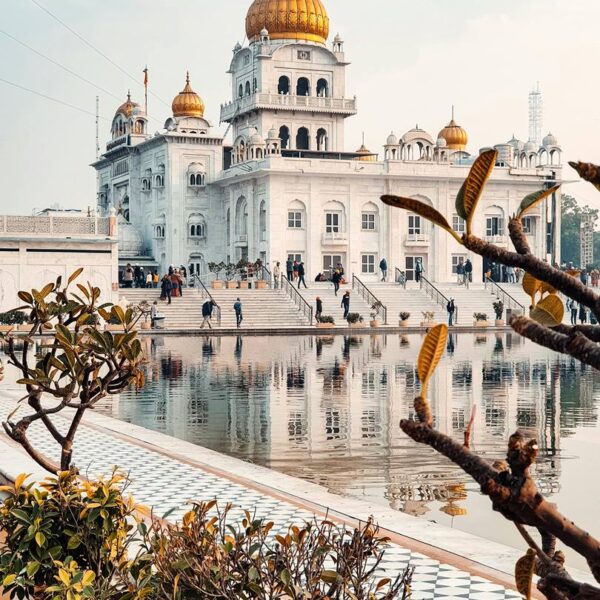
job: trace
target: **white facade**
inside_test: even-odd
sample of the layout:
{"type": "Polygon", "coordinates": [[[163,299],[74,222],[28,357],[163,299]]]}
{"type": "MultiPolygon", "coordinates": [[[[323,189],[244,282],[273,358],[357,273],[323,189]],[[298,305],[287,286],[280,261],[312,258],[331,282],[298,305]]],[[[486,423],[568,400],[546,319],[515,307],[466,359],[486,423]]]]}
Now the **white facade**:
{"type": "MultiPolygon", "coordinates": [[[[185,265],[191,272],[205,274],[207,262],[261,258],[268,266],[291,257],[303,260],[310,278],[340,261],[349,272],[371,279],[377,276],[379,261],[385,257],[392,273],[395,266],[412,277],[416,259],[420,258],[431,281],[452,281],[452,269],[469,254],[446,233],[415,216],[384,206],[379,197],[390,193],[419,199],[434,206],[460,231],[464,224],[455,216],[454,199],[474,159],[466,150],[467,133],[453,121],[435,137],[417,127],[400,137],[390,133],[380,158],[363,147],[351,153],[345,150],[344,121],[357,113],[357,99],[346,92],[345,71],[348,66],[342,39],[337,35],[331,46],[314,41],[314,36],[295,33],[294,39],[271,35],[265,29],[244,48],[237,44],[230,65],[232,99],[221,106],[221,121],[230,124],[232,146],[226,144],[203,117],[204,105],[189,85],[173,102],[174,117],[167,119],[164,132],[149,137],[142,108],[129,100],[117,111],[107,151],[97,163],[100,208],[119,207],[140,237],[140,261],[143,256],[163,272],[170,265],[185,265]]],[[[524,196],[561,179],[561,151],[555,136],[547,135],[540,146],[514,139],[496,146],[500,158],[478,210],[474,233],[508,247],[507,223],[524,196]]],[[[552,261],[560,255],[560,208],[556,197],[547,200],[528,216],[526,227],[534,253],[552,261]]],[[[475,280],[481,280],[484,265],[479,257],[472,257],[475,280]]],[[[121,264],[136,257],[121,255],[121,264]]]]}
{"type": "Polygon", "coordinates": [[[115,217],[103,218],[54,214],[46,216],[0,216],[0,312],[5,312],[21,305],[17,293],[21,290],[41,289],[46,283],[55,282],[59,276],[65,285],[69,276],[79,268],[84,268],[77,282],[85,285],[87,281],[100,288],[102,302],[115,302],[118,298],[118,244],[115,217]]]}

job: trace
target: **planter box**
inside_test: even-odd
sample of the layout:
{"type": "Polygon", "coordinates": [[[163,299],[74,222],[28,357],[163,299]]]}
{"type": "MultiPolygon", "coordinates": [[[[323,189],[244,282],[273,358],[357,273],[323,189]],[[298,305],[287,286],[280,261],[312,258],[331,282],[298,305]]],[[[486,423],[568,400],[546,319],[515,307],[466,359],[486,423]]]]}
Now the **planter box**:
{"type": "Polygon", "coordinates": [[[237,283],[239,282],[232,280],[234,281],[227,281],[226,284],[226,289],[237,289],[237,283]]]}
{"type": "Polygon", "coordinates": [[[359,322],[357,323],[350,323],[348,324],[350,328],[365,328],[366,326],[364,322],[359,322]]]}
{"type": "Polygon", "coordinates": [[[479,328],[489,327],[489,322],[487,321],[475,321],[474,324],[475,327],[481,327],[479,328]]]}
{"type": "Polygon", "coordinates": [[[436,324],[435,322],[429,321],[422,321],[420,324],[421,327],[431,328],[435,326],[436,324]]]}
{"type": "Polygon", "coordinates": [[[267,282],[263,280],[257,280],[254,285],[255,289],[266,289],[267,287],[267,282]]]}
{"type": "Polygon", "coordinates": [[[409,326],[408,320],[400,320],[399,323],[399,327],[404,328],[410,327],[409,326]]]}
{"type": "Polygon", "coordinates": [[[28,332],[31,330],[32,326],[31,324],[20,324],[15,327],[16,331],[23,332],[28,332]]]}
{"type": "Polygon", "coordinates": [[[7,332],[11,331],[13,328],[13,326],[9,325],[0,325],[0,332],[6,333],[7,332]]]}
{"type": "Polygon", "coordinates": [[[151,328],[151,322],[149,321],[145,322],[142,322],[140,326],[141,330],[150,330],[151,328]]]}
{"type": "Polygon", "coordinates": [[[224,282],[220,280],[213,280],[211,284],[213,290],[214,289],[223,289],[223,284],[224,282]]]}
{"type": "Polygon", "coordinates": [[[370,327],[372,328],[376,328],[380,327],[380,322],[377,320],[371,320],[370,323],[370,327]]]}
{"type": "Polygon", "coordinates": [[[329,323],[316,323],[316,325],[315,325],[317,328],[330,329],[335,327],[335,324],[329,323]]]}
{"type": "Polygon", "coordinates": [[[498,327],[503,327],[505,325],[504,321],[500,319],[501,320],[496,319],[498,320],[495,320],[495,326],[498,327]]]}
{"type": "Polygon", "coordinates": [[[247,281],[240,281],[239,284],[239,288],[242,289],[249,289],[249,282],[247,281]]]}
{"type": "Polygon", "coordinates": [[[123,325],[109,324],[105,324],[105,326],[104,330],[106,331],[124,333],[124,327],[123,325]]]}

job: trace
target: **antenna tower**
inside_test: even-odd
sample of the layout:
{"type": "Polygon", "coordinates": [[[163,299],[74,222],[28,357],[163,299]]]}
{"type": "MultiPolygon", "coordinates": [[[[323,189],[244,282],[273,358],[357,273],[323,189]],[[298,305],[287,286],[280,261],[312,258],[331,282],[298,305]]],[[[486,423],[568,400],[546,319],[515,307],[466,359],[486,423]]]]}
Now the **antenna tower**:
{"type": "Polygon", "coordinates": [[[543,101],[539,83],[538,81],[537,84],[529,95],[529,141],[534,141],[539,147],[542,137],[543,113],[543,101]]]}
{"type": "Polygon", "coordinates": [[[99,131],[99,121],[100,117],[99,112],[99,96],[96,96],[96,118],[95,122],[96,126],[96,159],[98,159],[100,154],[99,131]]]}

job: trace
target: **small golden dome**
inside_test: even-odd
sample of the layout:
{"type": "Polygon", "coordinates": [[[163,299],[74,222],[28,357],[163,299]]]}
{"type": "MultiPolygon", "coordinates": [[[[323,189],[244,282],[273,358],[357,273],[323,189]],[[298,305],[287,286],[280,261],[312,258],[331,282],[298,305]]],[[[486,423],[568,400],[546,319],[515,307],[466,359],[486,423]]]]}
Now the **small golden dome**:
{"type": "Polygon", "coordinates": [[[266,29],[271,39],[287,39],[309,41],[325,44],[329,33],[329,18],[321,0],[255,0],[248,11],[246,19],[246,32],[248,39],[252,42],[260,39],[261,30],[266,29]]]}
{"type": "Polygon", "coordinates": [[[449,124],[445,128],[441,130],[438,136],[438,139],[444,139],[447,144],[446,146],[448,149],[464,151],[466,148],[468,141],[468,135],[465,129],[464,129],[455,122],[453,117],[449,124]]]}
{"type": "Polygon", "coordinates": [[[204,102],[198,94],[194,92],[190,84],[189,71],[186,77],[186,84],[182,92],[179,93],[174,99],[172,103],[172,112],[175,117],[198,117],[202,118],[204,116],[205,108],[204,102]]]}
{"type": "Polygon", "coordinates": [[[364,142],[355,152],[356,154],[360,154],[363,156],[356,157],[355,160],[369,162],[376,162],[376,156],[370,150],[366,148],[364,142]]]}
{"type": "Polygon", "coordinates": [[[132,101],[130,92],[128,91],[127,97],[127,101],[122,104],[117,110],[115,116],[119,113],[123,115],[127,118],[129,118],[134,114],[135,109],[140,108],[140,105],[132,101]]]}

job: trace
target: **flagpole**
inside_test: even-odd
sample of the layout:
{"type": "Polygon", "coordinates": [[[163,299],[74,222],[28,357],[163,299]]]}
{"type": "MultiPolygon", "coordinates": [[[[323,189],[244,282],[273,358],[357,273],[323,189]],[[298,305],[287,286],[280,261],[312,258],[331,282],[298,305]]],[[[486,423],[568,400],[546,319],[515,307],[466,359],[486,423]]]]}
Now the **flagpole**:
{"type": "Polygon", "coordinates": [[[143,72],[144,72],[144,78],[145,98],[145,111],[146,117],[148,114],[148,69],[147,64],[146,66],[143,72]]]}

